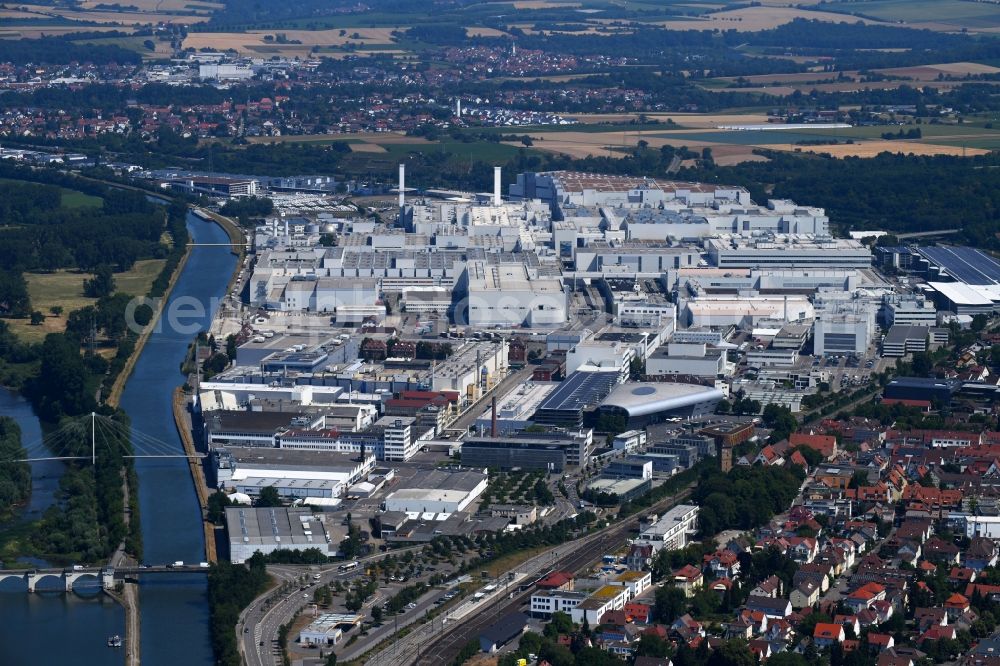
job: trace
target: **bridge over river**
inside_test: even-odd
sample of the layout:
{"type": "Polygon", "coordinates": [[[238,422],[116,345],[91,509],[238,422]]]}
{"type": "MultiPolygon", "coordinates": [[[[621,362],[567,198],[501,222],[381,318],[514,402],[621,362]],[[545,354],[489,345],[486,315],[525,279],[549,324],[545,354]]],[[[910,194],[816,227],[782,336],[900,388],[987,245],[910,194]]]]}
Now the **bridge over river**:
{"type": "Polygon", "coordinates": [[[193,564],[153,565],[125,567],[76,567],[57,569],[46,569],[0,570],[0,583],[9,579],[20,579],[26,581],[26,592],[34,593],[39,581],[50,577],[63,581],[62,589],[68,592],[72,591],[77,581],[86,578],[99,580],[104,590],[114,590],[118,581],[127,582],[137,582],[140,575],[164,574],[208,574],[208,563],[193,564]]]}

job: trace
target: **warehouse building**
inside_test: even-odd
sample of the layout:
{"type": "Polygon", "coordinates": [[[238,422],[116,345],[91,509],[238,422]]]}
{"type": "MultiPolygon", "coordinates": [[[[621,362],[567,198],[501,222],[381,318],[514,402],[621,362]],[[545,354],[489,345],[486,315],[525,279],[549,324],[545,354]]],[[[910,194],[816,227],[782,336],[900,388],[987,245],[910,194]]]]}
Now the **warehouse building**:
{"type": "Polygon", "coordinates": [[[713,265],[722,268],[748,268],[755,269],[776,268],[785,270],[820,269],[863,269],[871,267],[872,257],[870,250],[858,241],[806,234],[773,234],[751,238],[734,235],[723,235],[719,237],[706,239],[705,248],[713,265]]]}
{"type": "Polygon", "coordinates": [[[308,509],[283,507],[260,508],[242,507],[226,507],[226,526],[229,539],[230,559],[234,564],[242,564],[256,552],[266,555],[277,550],[298,550],[317,549],[326,556],[336,555],[338,541],[333,539],[322,516],[315,516],[308,509]]]}
{"type": "Polygon", "coordinates": [[[388,512],[417,513],[450,514],[463,511],[482,494],[488,484],[488,477],[484,472],[478,471],[451,472],[440,470],[434,470],[420,474],[407,482],[406,487],[400,488],[387,495],[384,501],[384,510],[388,512]]]}
{"type": "Polygon", "coordinates": [[[254,497],[258,496],[262,488],[275,487],[279,495],[288,498],[336,498],[342,496],[351,485],[366,478],[376,465],[374,450],[368,449],[363,461],[359,455],[322,451],[230,447],[214,452],[216,487],[229,489],[254,497]]]}
{"type": "Polygon", "coordinates": [[[491,263],[484,260],[468,261],[465,272],[456,287],[456,294],[465,295],[468,325],[478,327],[488,327],[501,326],[506,328],[517,326],[552,328],[560,326],[566,322],[568,307],[567,295],[560,277],[544,275],[537,267],[530,267],[524,262],[491,263]]]}

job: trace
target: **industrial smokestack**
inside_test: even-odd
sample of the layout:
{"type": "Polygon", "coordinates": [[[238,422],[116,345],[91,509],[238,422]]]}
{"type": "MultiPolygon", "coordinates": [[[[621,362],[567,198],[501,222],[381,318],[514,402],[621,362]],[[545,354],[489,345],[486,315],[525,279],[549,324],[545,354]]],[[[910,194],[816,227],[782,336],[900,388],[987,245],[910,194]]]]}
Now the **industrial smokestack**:
{"type": "Polygon", "coordinates": [[[496,439],[497,435],[497,401],[496,396],[493,396],[492,401],[491,426],[491,437],[496,439]]]}
{"type": "Polygon", "coordinates": [[[502,202],[501,199],[501,177],[502,167],[496,166],[494,169],[494,189],[493,202],[494,206],[500,206],[502,202]]]}
{"type": "Polygon", "coordinates": [[[461,98],[456,98],[456,108],[455,113],[456,117],[461,118],[462,114],[461,98]]]}
{"type": "Polygon", "coordinates": [[[399,207],[402,212],[405,204],[405,164],[399,164],[399,181],[398,185],[399,203],[399,207]]]}

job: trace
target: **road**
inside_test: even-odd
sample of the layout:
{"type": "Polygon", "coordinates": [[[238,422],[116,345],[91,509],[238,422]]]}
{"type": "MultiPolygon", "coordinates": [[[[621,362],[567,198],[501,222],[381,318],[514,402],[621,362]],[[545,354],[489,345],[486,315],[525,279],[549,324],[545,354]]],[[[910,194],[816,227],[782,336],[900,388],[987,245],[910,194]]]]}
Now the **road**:
{"type": "MultiPolygon", "coordinates": [[[[290,621],[297,613],[312,602],[313,595],[318,585],[326,585],[337,580],[348,582],[363,575],[366,563],[381,560],[386,554],[379,553],[358,560],[363,566],[350,572],[339,572],[337,563],[310,566],[302,565],[268,565],[268,572],[279,583],[293,583],[292,588],[287,594],[272,588],[256,598],[250,606],[242,611],[236,628],[238,645],[245,664],[252,666],[274,666],[282,663],[281,652],[276,643],[279,628],[290,621]],[[308,576],[307,590],[299,590],[302,585],[299,581],[302,576],[308,576]],[[269,605],[265,602],[276,595],[281,596],[278,601],[269,605]],[[320,573],[320,581],[314,581],[311,576],[316,573],[320,573]]],[[[393,551],[398,555],[414,548],[393,551]]]]}
{"type": "MultiPolygon", "coordinates": [[[[393,645],[374,655],[366,662],[367,666],[406,666],[410,664],[433,666],[452,661],[465,645],[478,637],[482,630],[510,612],[517,610],[529,600],[534,587],[532,585],[522,592],[499,593],[461,618],[443,620],[440,624],[433,622],[399,640],[393,645]]],[[[603,554],[616,550],[626,542],[635,520],[629,519],[619,521],[592,534],[548,550],[523,563],[518,569],[529,581],[550,570],[567,570],[575,573],[588,567],[601,558],[603,554]]],[[[688,488],[653,505],[646,512],[662,511],[690,495],[692,487],[688,488]]],[[[459,614],[460,606],[449,613],[449,618],[459,614]]]]}

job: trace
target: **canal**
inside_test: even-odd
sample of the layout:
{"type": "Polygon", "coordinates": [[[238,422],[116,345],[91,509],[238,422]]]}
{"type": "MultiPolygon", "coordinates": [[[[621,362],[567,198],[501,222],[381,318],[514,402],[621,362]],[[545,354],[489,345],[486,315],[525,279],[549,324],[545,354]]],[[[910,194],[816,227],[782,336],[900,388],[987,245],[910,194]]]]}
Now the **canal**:
{"type": "MultiPolygon", "coordinates": [[[[179,366],[196,331],[208,329],[216,301],[223,296],[237,259],[226,246],[194,248],[164,310],[164,318],[147,343],[124,390],[120,405],[129,415],[135,429],[183,450],[172,419],[171,391],[183,381],[179,366]]],[[[0,591],[0,662],[7,666],[32,666],[42,663],[75,663],[90,666],[123,664],[123,651],[110,649],[105,644],[106,636],[124,633],[124,612],[104,595],[96,593],[73,594],[45,593],[31,595],[4,586],[0,591]]],[[[162,575],[142,580],[140,588],[142,663],[149,666],[212,665],[205,577],[185,575],[162,575]]],[[[145,563],[198,562],[205,559],[201,516],[187,464],[183,458],[136,460],[145,563]]],[[[0,413],[14,416],[21,425],[25,443],[40,437],[39,426],[26,401],[15,395],[0,392],[0,413]]],[[[36,485],[28,512],[41,512],[51,501],[59,469],[33,472],[36,485]]],[[[189,214],[187,222],[193,243],[228,243],[228,236],[220,227],[189,214]]]]}

